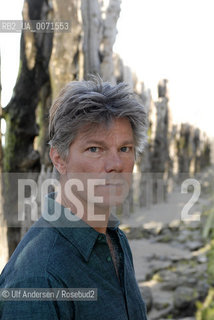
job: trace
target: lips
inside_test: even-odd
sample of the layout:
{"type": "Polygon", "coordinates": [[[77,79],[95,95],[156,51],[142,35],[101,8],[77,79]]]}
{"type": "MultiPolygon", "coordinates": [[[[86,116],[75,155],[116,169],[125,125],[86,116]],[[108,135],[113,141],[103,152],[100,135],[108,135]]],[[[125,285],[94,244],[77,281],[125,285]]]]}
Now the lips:
{"type": "Polygon", "coordinates": [[[108,183],[105,185],[110,186],[120,186],[124,184],[122,183],[108,183]]]}
{"type": "Polygon", "coordinates": [[[122,184],[107,184],[103,185],[104,184],[100,185],[96,185],[95,187],[120,187],[124,185],[122,184]]]}
{"type": "Polygon", "coordinates": [[[113,183],[111,180],[110,182],[106,182],[106,184],[102,184],[102,186],[122,186],[124,183],[124,181],[120,182],[113,181],[113,183]]]}

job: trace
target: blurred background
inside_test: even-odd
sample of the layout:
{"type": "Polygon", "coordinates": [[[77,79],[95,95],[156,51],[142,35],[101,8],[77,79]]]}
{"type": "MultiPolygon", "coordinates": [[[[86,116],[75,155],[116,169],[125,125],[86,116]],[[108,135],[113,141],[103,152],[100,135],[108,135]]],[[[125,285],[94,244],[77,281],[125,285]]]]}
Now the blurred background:
{"type": "Polygon", "coordinates": [[[52,167],[48,154],[48,111],[52,102],[62,87],[70,81],[81,79],[87,79],[89,74],[100,74],[103,79],[115,83],[126,81],[146,108],[148,115],[148,142],[143,153],[136,162],[132,189],[128,201],[121,216],[122,227],[126,233],[133,251],[137,279],[149,311],[149,319],[214,319],[214,308],[212,303],[214,279],[213,256],[213,242],[214,208],[213,183],[214,141],[213,118],[214,48],[212,39],[214,34],[213,0],[179,0],[63,0],[8,0],[0,5],[1,102],[0,115],[0,171],[1,177],[0,204],[0,271],[2,269],[22,237],[32,223],[28,221],[20,224],[15,224],[17,213],[17,180],[20,173],[29,177],[33,174],[35,180],[41,182],[47,174],[51,174],[52,167]],[[19,30],[17,21],[38,21],[36,32],[27,29],[19,30]],[[43,28],[41,21],[49,21],[56,22],[54,32],[43,28]],[[197,197],[194,191],[200,191],[197,197]],[[70,29],[66,30],[67,21],[70,29]],[[184,180],[187,187],[185,192],[184,180]]]}

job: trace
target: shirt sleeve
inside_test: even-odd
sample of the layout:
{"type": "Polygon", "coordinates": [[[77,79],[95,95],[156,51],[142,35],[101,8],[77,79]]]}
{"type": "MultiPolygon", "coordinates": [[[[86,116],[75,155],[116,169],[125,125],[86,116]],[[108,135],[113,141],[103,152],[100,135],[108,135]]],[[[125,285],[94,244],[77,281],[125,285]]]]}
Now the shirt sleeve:
{"type": "MultiPolygon", "coordinates": [[[[3,320],[41,320],[58,320],[62,319],[66,320],[70,320],[74,319],[74,310],[72,301],[58,301],[52,300],[46,301],[42,300],[32,301],[27,300],[23,301],[14,301],[12,300],[6,301],[0,300],[0,319],[3,320]]],[[[10,283],[10,288],[16,288],[18,292],[18,288],[62,288],[57,280],[52,278],[34,277],[36,278],[31,278],[18,282],[10,283]]],[[[5,286],[5,290],[6,288],[9,286],[5,286]]]]}

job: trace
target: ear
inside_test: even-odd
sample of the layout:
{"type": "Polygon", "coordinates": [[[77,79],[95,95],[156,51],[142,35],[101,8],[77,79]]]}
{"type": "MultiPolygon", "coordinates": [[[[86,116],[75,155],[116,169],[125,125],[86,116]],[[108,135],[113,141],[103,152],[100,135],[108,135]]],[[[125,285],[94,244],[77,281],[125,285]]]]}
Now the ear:
{"type": "Polygon", "coordinates": [[[56,148],[52,147],[51,146],[49,154],[52,162],[54,166],[62,176],[63,173],[64,175],[66,171],[66,164],[65,159],[64,161],[58,152],[56,148]]]}

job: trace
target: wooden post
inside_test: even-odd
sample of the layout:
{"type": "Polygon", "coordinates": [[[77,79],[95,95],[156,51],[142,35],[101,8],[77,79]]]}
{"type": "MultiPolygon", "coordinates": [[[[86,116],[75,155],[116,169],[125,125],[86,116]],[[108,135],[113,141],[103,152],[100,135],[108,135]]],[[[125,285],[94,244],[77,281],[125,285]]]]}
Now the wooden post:
{"type": "Polygon", "coordinates": [[[1,88],[2,90],[1,83],[1,52],[0,55],[0,253],[1,251],[0,258],[0,274],[8,259],[8,252],[7,233],[7,226],[6,222],[4,218],[3,209],[3,202],[2,183],[2,169],[3,157],[2,144],[1,125],[2,110],[1,101],[1,88]]]}

